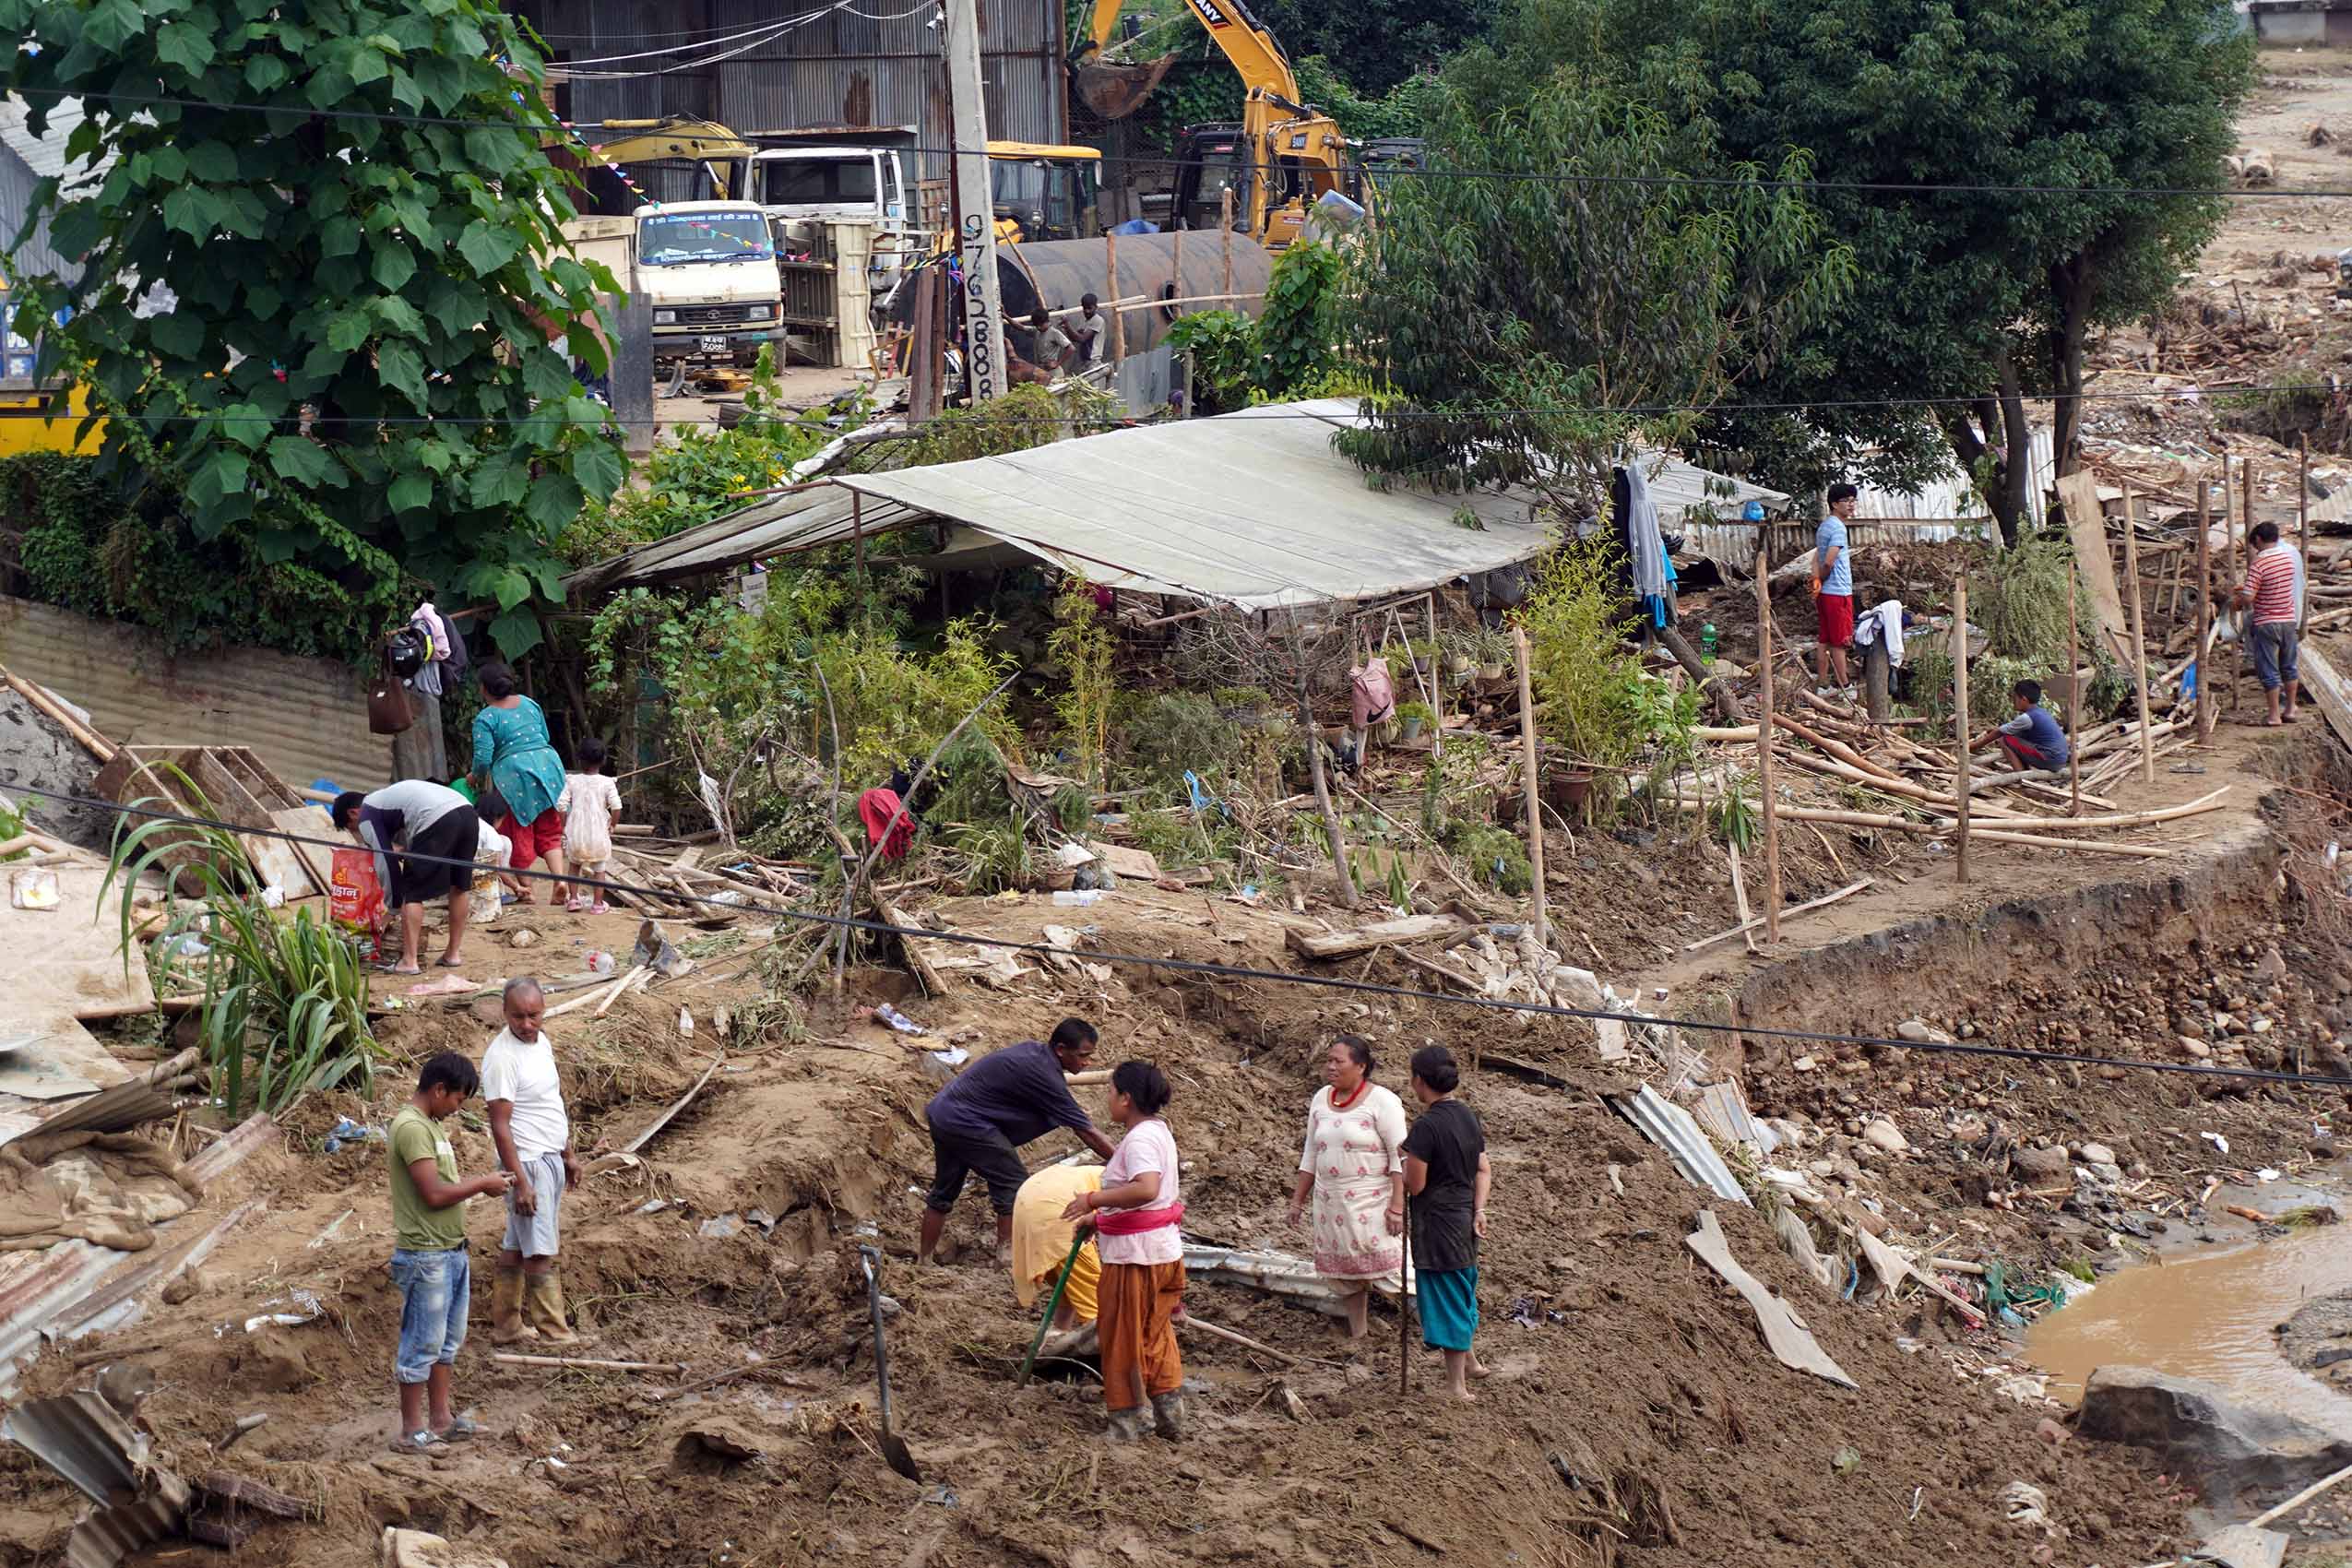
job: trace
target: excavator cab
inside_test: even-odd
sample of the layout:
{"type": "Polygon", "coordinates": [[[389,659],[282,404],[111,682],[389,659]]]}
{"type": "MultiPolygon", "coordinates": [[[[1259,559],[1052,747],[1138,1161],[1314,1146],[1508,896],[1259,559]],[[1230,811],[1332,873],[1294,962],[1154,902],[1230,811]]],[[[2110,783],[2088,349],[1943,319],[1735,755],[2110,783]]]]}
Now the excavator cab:
{"type": "Polygon", "coordinates": [[[1235,230],[1247,232],[1250,222],[1251,157],[1241,125],[1233,121],[1184,126],[1179,134],[1177,175],[1173,208],[1176,228],[1214,231],[1222,220],[1225,194],[1230,192],[1235,230]]]}
{"type": "Polygon", "coordinates": [[[1048,146],[992,140],[988,145],[992,203],[1001,240],[1033,242],[1087,238],[1099,232],[1097,200],[1101,156],[1098,149],[1070,146],[1048,146]]]}

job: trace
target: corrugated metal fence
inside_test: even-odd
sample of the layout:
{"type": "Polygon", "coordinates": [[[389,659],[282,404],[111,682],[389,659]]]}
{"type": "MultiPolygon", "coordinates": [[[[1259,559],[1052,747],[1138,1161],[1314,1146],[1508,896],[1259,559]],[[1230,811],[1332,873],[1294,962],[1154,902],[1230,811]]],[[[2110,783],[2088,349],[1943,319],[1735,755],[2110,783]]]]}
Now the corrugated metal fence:
{"type": "Polygon", "coordinates": [[[97,731],[117,744],[213,744],[250,746],[288,784],[299,789],[325,777],[346,788],[374,788],[392,778],[391,742],[368,731],[364,683],[351,669],[339,663],[251,648],[172,657],[151,634],[21,599],[0,597],[0,665],[88,711],[97,731]]]}
{"type": "MultiPolygon", "coordinates": [[[[814,18],[730,58],[696,65],[734,46],[709,47],[591,69],[646,74],[617,81],[574,81],[569,88],[568,118],[579,123],[683,114],[710,118],[743,134],[821,126],[916,126],[921,146],[944,148],[951,137],[941,29],[930,26],[934,9],[899,0],[862,0],[856,7],[802,0],[691,0],[683,5],[649,0],[528,0],[519,9],[546,38],[556,64],[671,46],[687,31],[707,39],[745,32],[798,17],[814,18]]],[[[1051,144],[1068,141],[1063,7],[1053,0],[979,0],[983,82],[990,137],[1051,144]]],[[[924,160],[923,178],[944,177],[945,159],[935,155],[924,160]]]]}

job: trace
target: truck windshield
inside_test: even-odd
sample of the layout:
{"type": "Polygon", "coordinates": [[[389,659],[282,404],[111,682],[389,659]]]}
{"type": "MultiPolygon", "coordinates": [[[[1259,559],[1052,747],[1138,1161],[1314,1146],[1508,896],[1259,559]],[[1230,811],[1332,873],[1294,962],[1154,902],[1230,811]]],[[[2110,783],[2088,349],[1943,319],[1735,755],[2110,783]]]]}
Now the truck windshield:
{"type": "Polygon", "coordinates": [[[1039,215],[1045,227],[1058,231],[1074,230],[1076,206],[1075,190],[1079,177],[1075,171],[1038,161],[991,160],[992,204],[1000,209],[1011,209],[1024,220],[1033,214],[1039,215]]]}
{"type": "Polygon", "coordinates": [[[773,253],[764,215],[754,211],[661,214],[641,219],[638,227],[639,258],[647,266],[665,266],[701,262],[772,259],[773,253]]]}
{"type": "Polygon", "coordinates": [[[873,160],[778,160],[766,162],[765,205],[772,206],[858,204],[871,207],[878,195],[877,169],[873,160]]]}

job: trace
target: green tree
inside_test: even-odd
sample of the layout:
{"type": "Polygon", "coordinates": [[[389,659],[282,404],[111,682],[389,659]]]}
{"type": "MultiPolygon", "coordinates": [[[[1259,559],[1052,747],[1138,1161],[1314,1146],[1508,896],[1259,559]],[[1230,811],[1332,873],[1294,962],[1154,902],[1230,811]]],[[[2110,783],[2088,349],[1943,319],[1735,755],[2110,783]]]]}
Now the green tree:
{"type": "MultiPolygon", "coordinates": [[[[1517,483],[1540,488],[1567,508],[1593,504],[1622,446],[1635,437],[1664,445],[1685,439],[1696,422],[1681,409],[1710,407],[1748,366],[1765,360],[1851,284],[1851,253],[1829,240],[1801,193],[1751,178],[1721,186],[1652,182],[1715,155],[1701,136],[1614,94],[1557,82],[1499,112],[1467,94],[1451,94],[1431,126],[1431,177],[1395,181],[1375,248],[1345,314],[1356,356],[1373,383],[1393,390],[1369,402],[1370,426],[1341,437],[1341,449],[1378,473],[1416,476],[1452,489],[1517,483]]],[[[1801,181],[1809,166],[1793,155],[1772,172],[1801,181]]]]}
{"type": "MultiPolygon", "coordinates": [[[[1436,0],[1436,4],[1405,4],[1396,0],[1260,0],[1258,17],[1298,64],[1302,89],[1308,81],[1307,56],[1321,55],[1349,88],[1368,100],[1380,100],[1418,75],[1437,69],[1447,57],[1484,34],[1499,9],[1497,0],[1436,0]]],[[[1330,103],[1314,98],[1311,89],[1308,95],[1356,135],[1409,135],[1411,130],[1360,131],[1330,103]]]]}
{"type": "Polygon", "coordinates": [[[541,63],[519,25],[481,0],[0,0],[0,32],[36,47],[13,49],[0,85],[24,97],[37,134],[62,99],[80,98],[86,117],[70,134],[66,174],[42,184],[31,207],[59,254],[79,259],[71,277],[25,278],[21,327],[74,313],[52,341],[87,371],[108,414],[106,457],[125,486],[171,489],[196,540],[247,534],[266,560],[296,562],[339,579],[407,572],[461,600],[499,604],[492,634],[510,656],[540,640],[533,598],[561,599],[555,541],[588,500],[612,496],[624,471],[602,407],[581,394],[550,334],[598,365],[603,351],[580,324],[612,278],[568,256],[557,225],[575,211],[542,145],[563,134],[544,102],[541,63]],[[170,310],[139,314],[159,287],[177,302],[170,310]]]}
{"type": "Polygon", "coordinates": [[[2209,196],[2144,193],[2214,189],[2252,74],[2252,43],[2223,0],[1704,0],[1669,7],[1636,0],[1520,0],[1488,50],[1474,52],[1455,72],[1461,88],[1505,104],[1528,101],[1531,83],[1563,78],[1637,93],[1712,140],[1715,154],[1684,172],[1719,175],[1726,162],[1769,166],[1801,149],[1829,182],[1811,194],[1825,223],[1859,258],[1856,289],[1734,389],[1708,436],[1754,452],[1781,488],[1807,488],[1876,447],[1871,477],[1914,481],[1944,460],[1938,441],[1973,475],[2011,540],[2026,507],[2027,398],[2058,395],[2061,468],[2077,467],[2084,346],[2094,329],[2140,316],[2169,301],[2179,271],[2215,232],[2221,204],[2209,196]],[[1880,398],[1921,400],[1889,410],[1831,406],[1880,398]],[[2018,187],[1888,192],[1883,184],[2018,187]]]}

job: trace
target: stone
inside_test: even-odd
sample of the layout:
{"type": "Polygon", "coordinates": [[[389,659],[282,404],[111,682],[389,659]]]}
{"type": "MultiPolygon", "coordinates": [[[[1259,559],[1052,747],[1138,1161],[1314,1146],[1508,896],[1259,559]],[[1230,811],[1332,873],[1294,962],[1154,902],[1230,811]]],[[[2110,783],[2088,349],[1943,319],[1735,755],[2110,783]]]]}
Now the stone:
{"type": "Polygon", "coordinates": [[[2181,1054],[2188,1058],[2199,1060],[2211,1058],[2211,1048],[2202,1039],[2184,1033],[2179,1037],[2178,1044],[2181,1054]]]}
{"type": "Polygon", "coordinates": [[[2094,1369],[2086,1383],[2076,1431],[2085,1440],[2117,1443],[2150,1450],[2173,1472],[2201,1487],[2209,1500],[2229,1500],[2249,1488],[2298,1488],[2352,1464],[2352,1443],[2298,1419],[2237,1403],[2210,1383],[2126,1364],[2094,1369]]]}
{"type": "Polygon", "coordinates": [[[1915,1016],[1897,1025],[1895,1034],[1902,1039],[1920,1043],[1953,1043],[1953,1037],[1915,1016]]]}
{"type": "Polygon", "coordinates": [[[1888,1119],[1882,1117],[1871,1119],[1863,1127],[1861,1136],[1864,1142],[1890,1155],[1901,1155],[1908,1152],[1910,1146],[1901,1131],[1888,1119]]]}
{"type": "Polygon", "coordinates": [[[2066,1177],[2070,1162],[2065,1149],[2057,1147],[2037,1148],[2019,1147],[2011,1152],[2012,1166],[2018,1175],[2035,1182],[2066,1177]]]}
{"type": "Polygon", "coordinates": [[[380,1542],[379,1568],[507,1568],[506,1561],[472,1547],[457,1545],[435,1534],[396,1527],[386,1527],[380,1542]]]}
{"type": "Polygon", "coordinates": [[[2084,1143],[2077,1151],[2078,1158],[2085,1163],[2097,1166],[2116,1164],[2116,1157],[2107,1146],[2096,1143],[2084,1143]]]}
{"type": "Polygon", "coordinates": [[[1605,999],[1598,978],[1592,971],[1562,964],[1551,970],[1549,979],[1557,1004],[1585,1010],[1603,1010],[1605,999]]]}

